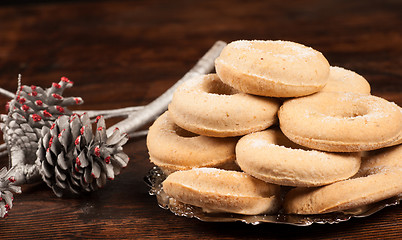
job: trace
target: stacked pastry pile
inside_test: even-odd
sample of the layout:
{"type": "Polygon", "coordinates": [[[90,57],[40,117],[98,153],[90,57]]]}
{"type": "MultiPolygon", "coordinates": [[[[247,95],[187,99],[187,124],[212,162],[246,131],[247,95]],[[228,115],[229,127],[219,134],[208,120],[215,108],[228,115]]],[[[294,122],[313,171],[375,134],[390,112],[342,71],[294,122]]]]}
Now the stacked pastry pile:
{"type": "Polygon", "coordinates": [[[217,73],[198,77],[186,82],[177,89],[167,112],[160,116],[150,128],[147,141],[151,161],[162,169],[169,175],[163,183],[163,189],[170,196],[178,201],[197,206],[208,212],[229,212],[251,215],[276,212],[282,207],[287,213],[304,214],[317,214],[348,209],[391,197],[402,193],[402,144],[402,112],[400,107],[381,98],[370,95],[370,86],[363,77],[351,71],[337,67],[332,67],[320,52],[300,44],[283,41],[237,41],[229,44],[223,51],[215,63],[217,73]],[[281,199],[281,186],[294,187],[281,199]]]}

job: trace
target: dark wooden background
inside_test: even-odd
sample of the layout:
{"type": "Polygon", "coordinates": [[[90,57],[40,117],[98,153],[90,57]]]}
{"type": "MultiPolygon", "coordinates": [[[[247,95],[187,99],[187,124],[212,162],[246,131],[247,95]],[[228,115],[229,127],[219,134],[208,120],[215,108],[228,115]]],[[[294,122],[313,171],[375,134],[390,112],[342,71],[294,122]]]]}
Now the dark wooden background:
{"type": "MultiPolygon", "coordinates": [[[[249,1],[182,0],[178,1],[144,0],[140,1],[0,1],[0,86],[15,92],[18,72],[23,75],[23,84],[47,87],[62,76],[66,76],[75,82],[74,87],[66,92],[64,96],[81,96],[86,102],[78,109],[107,109],[146,104],[161,94],[178,80],[204,53],[216,40],[231,41],[241,39],[279,39],[299,42],[321,51],[332,65],[345,67],[361,74],[371,83],[372,93],[402,105],[402,1],[396,0],[351,1],[347,0],[249,1]]],[[[355,219],[339,224],[302,227],[272,224],[249,225],[242,223],[211,223],[175,216],[171,213],[158,207],[155,198],[149,195],[142,178],[152,166],[149,162],[144,138],[130,140],[124,149],[132,159],[122,174],[99,191],[86,196],[75,198],[58,198],[44,185],[25,188],[23,194],[15,196],[14,206],[7,219],[0,219],[0,239],[33,238],[64,238],[135,239],[154,238],[177,239],[267,239],[293,238],[297,239],[350,238],[366,239],[377,238],[401,239],[402,235],[402,206],[389,207],[367,218],[355,219]]],[[[4,104],[8,99],[1,95],[0,103],[4,104]]],[[[7,160],[5,156],[0,161],[5,167],[7,160]]],[[[107,122],[113,124],[117,119],[107,122]]]]}

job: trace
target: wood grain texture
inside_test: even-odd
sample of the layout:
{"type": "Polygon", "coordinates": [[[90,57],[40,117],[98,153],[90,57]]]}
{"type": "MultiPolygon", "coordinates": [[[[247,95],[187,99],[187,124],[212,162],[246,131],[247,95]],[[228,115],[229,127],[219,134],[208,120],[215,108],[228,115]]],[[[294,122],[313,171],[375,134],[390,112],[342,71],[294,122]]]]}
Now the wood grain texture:
{"type": "MultiPolygon", "coordinates": [[[[176,1],[143,0],[139,1],[23,1],[5,1],[0,4],[0,86],[11,91],[16,89],[17,74],[22,73],[23,84],[48,86],[63,76],[69,77],[76,84],[63,95],[81,96],[86,102],[78,109],[107,109],[146,104],[161,94],[178,80],[216,40],[231,41],[241,39],[279,39],[299,42],[321,51],[333,66],[341,66],[355,71],[364,76],[372,85],[372,93],[402,105],[402,2],[397,0],[350,1],[322,0],[305,0],[285,2],[281,0],[265,1],[244,1],[182,0],[176,1]]],[[[340,239],[349,238],[370,239],[374,238],[397,239],[402,237],[402,206],[389,207],[367,218],[355,219],[339,224],[304,227],[271,224],[249,225],[241,223],[208,223],[176,216],[158,207],[155,198],[148,195],[143,177],[152,166],[149,162],[144,139],[133,139],[125,147],[125,151],[131,158],[129,166],[113,181],[97,192],[77,198],[58,198],[44,185],[26,187],[23,194],[15,196],[14,206],[8,218],[0,220],[0,239],[74,238],[127,239],[163,238],[168,239],[340,239]]],[[[7,159],[2,157],[0,165],[6,165],[7,159]]],[[[1,95],[0,104],[8,100],[1,95]]],[[[110,120],[108,125],[118,120],[110,120]]]]}

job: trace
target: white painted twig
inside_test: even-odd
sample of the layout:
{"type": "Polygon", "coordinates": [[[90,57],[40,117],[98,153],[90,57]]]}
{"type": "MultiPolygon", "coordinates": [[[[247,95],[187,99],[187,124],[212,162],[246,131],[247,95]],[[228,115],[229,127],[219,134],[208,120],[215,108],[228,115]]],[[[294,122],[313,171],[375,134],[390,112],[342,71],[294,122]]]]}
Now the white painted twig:
{"type": "Polygon", "coordinates": [[[8,144],[4,143],[0,145],[0,157],[2,157],[8,155],[7,146],[7,145],[8,144]]]}
{"type": "Polygon", "coordinates": [[[140,110],[144,108],[144,106],[134,106],[130,107],[127,107],[118,109],[106,110],[77,110],[72,112],[79,114],[81,114],[87,113],[90,119],[96,118],[96,117],[101,115],[106,119],[117,117],[126,117],[130,115],[133,112],[140,110]]]}
{"type": "MultiPolygon", "coordinates": [[[[129,115],[133,112],[140,110],[144,108],[144,106],[134,106],[130,107],[127,107],[118,109],[104,110],[76,110],[72,112],[79,114],[87,113],[90,118],[91,119],[101,115],[106,119],[116,117],[126,117],[129,115]]],[[[14,98],[16,95],[13,93],[7,90],[0,87],[0,94],[10,98],[14,98]]]]}
{"type": "MultiPolygon", "coordinates": [[[[118,117],[122,117],[126,118],[127,117],[132,113],[136,111],[140,110],[144,108],[144,106],[134,106],[130,107],[126,107],[118,109],[104,110],[76,110],[72,112],[80,115],[84,113],[88,114],[89,118],[94,120],[96,117],[101,115],[106,119],[118,117]]],[[[0,94],[10,98],[14,98],[16,95],[13,93],[7,90],[0,87],[0,94]]],[[[0,156],[2,156],[1,154],[0,152],[0,156]]]]}
{"type": "Polygon", "coordinates": [[[5,89],[1,88],[0,89],[0,94],[5,96],[11,98],[11,99],[15,97],[15,94],[5,89]]]}
{"type": "Polygon", "coordinates": [[[131,138],[136,138],[146,136],[148,134],[148,130],[144,130],[140,131],[135,131],[137,132],[128,133],[128,137],[131,138]]]}
{"type": "Polygon", "coordinates": [[[200,75],[210,73],[214,68],[214,61],[219,55],[222,50],[226,45],[226,43],[221,41],[217,41],[207,53],[198,61],[196,65],[177,82],[170,88],[160,96],[152,102],[147,105],[141,110],[134,112],[129,115],[127,119],[123,120],[107,129],[107,134],[110,135],[115,128],[119,128],[121,131],[129,133],[137,130],[149,122],[153,120],[165,111],[172,98],[173,94],[177,87],[187,80],[192,78],[197,75],[200,75]]]}

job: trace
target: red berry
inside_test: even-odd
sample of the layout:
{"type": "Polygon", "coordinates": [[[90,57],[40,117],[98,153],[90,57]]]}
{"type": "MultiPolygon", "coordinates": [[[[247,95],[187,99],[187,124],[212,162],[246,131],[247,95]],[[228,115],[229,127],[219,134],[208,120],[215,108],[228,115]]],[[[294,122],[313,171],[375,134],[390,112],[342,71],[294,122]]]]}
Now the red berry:
{"type": "Polygon", "coordinates": [[[100,157],[100,151],[99,147],[95,147],[94,150],[94,154],[98,157],[100,157]]]}
{"type": "Polygon", "coordinates": [[[58,135],[58,138],[60,138],[65,130],[64,128],[58,135]]]}
{"type": "Polygon", "coordinates": [[[57,83],[52,83],[52,86],[59,89],[60,87],[61,89],[61,85],[57,83]]]}
{"type": "Polygon", "coordinates": [[[20,98],[19,101],[22,105],[23,104],[26,102],[26,99],[24,98],[20,98]]]}
{"type": "Polygon", "coordinates": [[[37,96],[38,93],[35,91],[33,91],[29,94],[32,96],[37,96]]]}
{"type": "Polygon", "coordinates": [[[81,163],[79,157],[77,157],[76,160],[76,164],[79,166],[81,166],[81,163]]]}
{"type": "Polygon", "coordinates": [[[95,123],[97,123],[102,116],[97,116],[95,120],[95,123]]]}
{"type": "Polygon", "coordinates": [[[60,106],[56,106],[56,108],[60,113],[64,113],[64,108],[60,106]]]}
{"type": "Polygon", "coordinates": [[[16,180],[14,176],[12,176],[7,179],[11,182],[15,182],[16,180]]]}
{"type": "Polygon", "coordinates": [[[44,110],[43,113],[44,116],[47,117],[52,117],[52,114],[50,113],[46,110],[44,110]]]}
{"type": "Polygon", "coordinates": [[[53,136],[49,139],[48,148],[50,148],[53,142],[53,136]]]}
{"type": "Polygon", "coordinates": [[[30,109],[29,106],[25,105],[24,105],[20,108],[23,108],[21,109],[25,111],[25,112],[29,110],[30,109]]]}
{"type": "Polygon", "coordinates": [[[76,103],[76,104],[80,104],[81,103],[81,99],[77,98],[74,98],[74,99],[76,103]]]}
{"type": "Polygon", "coordinates": [[[36,100],[35,103],[36,105],[41,106],[43,105],[43,102],[40,100],[36,100]]]}
{"type": "Polygon", "coordinates": [[[80,144],[80,136],[78,136],[75,141],[75,144],[76,146],[80,144]]]}
{"type": "Polygon", "coordinates": [[[58,94],[54,93],[51,95],[56,99],[57,99],[61,100],[62,98],[63,97],[58,94]]]}
{"type": "Polygon", "coordinates": [[[32,118],[34,122],[37,122],[41,120],[42,118],[37,114],[32,114],[32,118]]]}
{"type": "Polygon", "coordinates": [[[107,164],[111,163],[110,162],[111,157],[109,156],[105,158],[106,165],[107,164]]]}

